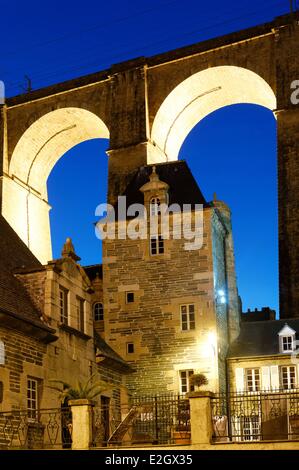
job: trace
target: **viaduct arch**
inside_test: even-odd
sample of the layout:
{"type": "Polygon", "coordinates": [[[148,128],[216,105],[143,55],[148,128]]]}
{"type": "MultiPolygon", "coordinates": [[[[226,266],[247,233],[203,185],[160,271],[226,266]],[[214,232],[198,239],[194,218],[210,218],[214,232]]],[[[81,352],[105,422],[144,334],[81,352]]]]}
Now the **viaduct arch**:
{"type": "Polygon", "coordinates": [[[148,58],[143,57],[115,65],[107,70],[8,99],[1,108],[0,131],[0,149],[1,212],[19,235],[41,261],[46,262],[51,256],[51,250],[46,183],[48,175],[56,162],[66,150],[84,140],[97,137],[110,137],[109,155],[108,198],[112,203],[124,189],[137,167],[150,163],[175,160],[187,133],[207,114],[228,104],[255,103],[271,109],[277,117],[278,135],[277,149],[279,202],[280,317],[299,316],[299,207],[298,196],[299,174],[299,106],[291,103],[291,83],[299,78],[299,15],[286,15],[266,24],[148,58]]]}

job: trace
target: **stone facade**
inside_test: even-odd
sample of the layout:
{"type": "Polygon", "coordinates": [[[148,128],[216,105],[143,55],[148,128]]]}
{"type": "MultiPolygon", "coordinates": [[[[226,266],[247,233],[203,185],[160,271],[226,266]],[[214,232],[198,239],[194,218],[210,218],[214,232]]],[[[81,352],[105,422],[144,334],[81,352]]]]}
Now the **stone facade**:
{"type": "Polygon", "coordinates": [[[41,385],[40,391],[41,405],[43,404],[42,400],[44,393],[42,385],[44,377],[45,357],[47,350],[47,346],[33,338],[27,337],[21,332],[14,331],[1,327],[0,330],[0,337],[5,346],[5,363],[0,365],[0,380],[3,384],[3,396],[0,405],[0,411],[8,411],[11,409],[27,408],[26,394],[27,388],[27,377],[35,377],[41,385]]]}
{"type": "Polygon", "coordinates": [[[229,347],[227,362],[228,366],[229,388],[231,392],[273,391],[282,390],[296,390],[299,386],[299,368],[298,363],[297,340],[299,329],[299,323],[297,319],[279,320],[262,320],[256,321],[250,321],[242,322],[241,326],[240,335],[229,347]],[[283,337],[285,343],[283,346],[283,337]]]}
{"type": "Polygon", "coordinates": [[[181,143],[196,123],[204,116],[224,106],[242,102],[254,103],[267,107],[277,114],[278,139],[279,231],[280,277],[280,308],[282,318],[297,317],[299,312],[298,265],[299,211],[297,193],[298,153],[298,107],[290,101],[291,83],[298,79],[298,42],[299,38],[298,13],[279,17],[268,23],[152,57],[144,57],[114,65],[107,70],[52,86],[8,99],[1,108],[0,123],[0,146],[2,155],[0,165],[1,212],[30,249],[45,263],[52,257],[46,182],[51,170],[60,157],[73,146],[87,139],[110,136],[109,159],[109,201],[114,203],[118,195],[124,191],[136,169],[142,165],[171,161],[177,158],[177,144],[175,153],[168,149],[172,140],[181,143]],[[195,99],[201,79],[195,87],[193,80],[200,75],[208,80],[201,94],[205,99],[204,113],[189,115],[190,103],[201,102],[195,99]],[[193,82],[193,86],[185,88],[184,84],[193,82]],[[210,90],[210,80],[216,85],[210,90]],[[165,105],[171,101],[170,109],[165,105]],[[195,96],[189,96],[190,89],[195,96]],[[181,92],[174,94],[178,87],[181,92]],[[227,77],[231,72],[233,79],[227,77]],[[175,115],[170,116],[172,108],[175,115]]]}
{"type": "MultiPolygon", "coordinates": [[[[234,303],[230,304],[229,299],[233,298],[233,293],[228,293],[228,271],[226,263],[225,242],[228,230],[217,207],[212,204],[203,210],[203,244],[199,249],[185,250],[185,238],[173,239],[173,234],[176,229],[174,215],[170,215],[172,231],[168,240],[164,240],[164,253],[154,256],[150,255],[150,239],[138,240],[125,239],[103,240],[103,288],[105,311],[105,339],[122,358],[130,363],[135,371],[126,378],[130,392],[139,394],[172,392],[177,393],[182,390],[181,379],[181,371],[191,371],[205,374],[209,381],[209,390],[224,390],[226,382],[225,360],[229,339],[229,307],[233,313],[230,322],[233,334],[238,331],[238,311],[234,312],[234,303]],[[195,328],[183,331],[181,306],[194,305],[195,319],[195,328]],[[134,302],[127,302],[127,293],[133,293],[134,302]]],[[[158,189],[156,184],[145,196],[145,206],[149,209],[150,196],[156,196],[158,189]]],[[[159,193],[159,198],[163,201],[163,195],[159,193]]],[[[158,165],[157,172],[161,171],[158,165]]]]}
{"type": "MultiPolygon", "coordinates": [[[[127,401],[125,389],[122,385],[124,373],[127,373],[129,368],[124,364],[119,365],[120,358],[113,356],[108,365],[97,360],[106,344],[102,343],[97,350],[95,346],[93,314],[92,309],[95,292],[92,287],[92,283],[85,271],[78,263],[78,258],[73,251],[64,249],[62,258],[33,269],[23,267],[15,276],[25,288],[30,299],[40,314],[41,324],[45,324],[55,333],[50,342],[41,340],[37,335],[25,330],[22,324],[15,323],[13,329],[8,322],[3,322],[0,329],[0,339],[3,350],[0,363],[0,381],[2,385],[2,397],[0,401],[0,411],[8,411],[12,409],[26,409],[28,405],[28,393],[29,381],[33,379],[36,390],[36,401],[35,406],[39,409],[59,408],[61,404],[58,391],[52,388],[60,385],[54,381],[59,381],[78,387],[78,382],[85,383],[93,375],[103,382],[103,395],[111,399],[111,407],[120,407],[121,399],[127,401]],[[65,317],[62,319],[62,303],[66,301],[64,308],[65,317]],[[65,295],[64,300],[60,295],[65,295]]],[[[73,246],[68,241],[64,247],[73,246]]]]}

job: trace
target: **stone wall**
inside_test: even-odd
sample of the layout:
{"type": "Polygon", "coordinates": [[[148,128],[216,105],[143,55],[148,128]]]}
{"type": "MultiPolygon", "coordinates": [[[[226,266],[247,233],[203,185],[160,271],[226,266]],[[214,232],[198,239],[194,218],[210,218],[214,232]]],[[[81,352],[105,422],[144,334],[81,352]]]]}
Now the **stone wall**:
{"type": "Polygon", "coordinates": [[[5,350],[5,364],[0,366],[0,379],[3,383],[4,392],[3,397],[3,401],[0,405],[0,411],[9,411],[10,409],[27,408],[27,376],[33,377],[42,381],[44,377],[44,368],[45,362],[46,346],[36,340],[25,335],[19,332],[7,329],[2,326],[0,329],[0,339],[4,342],[5,350]]]}
{"type": "MultiPolygon", "coordinates": [[[[103,273],[104,303],[108,313],[105,317],[105,339],[118,354],[131,364],[135,370],[127,379],[129,390],[140,394],[173,392],[177,393],[179,389],[179,370],[191,370],[204,373],[208,376],[210,388],[217,390],[219,386],[218,379],[218,347],[209,342],[210,333],[217,335],[217,315],[215,307],[213,246],[212,231],[212,217],[217,217],[213,209],[205,209],[204,214],[204,243],[200,250],[184,250],[185,240],[165,240],[165,254],[156,256],[149,256],[149,240],[104,240],[103,245],[103,273]],[[195,304],[196,329],[187,331],[181,330],[180,304],[195,304]],[[126,292],[134,292],[134,303],[126,303],[126,292]],[[134,353],[127,353],[127,343],[134,343],[134,353]]],[[[220,254],[219,264],[223,263],[223,255],[220,254]]],[[[219,279],[219,283],[224,282],[223,274],[219,279]]],[[[224,326],[219,323],[219,330],[224,326]]]]}

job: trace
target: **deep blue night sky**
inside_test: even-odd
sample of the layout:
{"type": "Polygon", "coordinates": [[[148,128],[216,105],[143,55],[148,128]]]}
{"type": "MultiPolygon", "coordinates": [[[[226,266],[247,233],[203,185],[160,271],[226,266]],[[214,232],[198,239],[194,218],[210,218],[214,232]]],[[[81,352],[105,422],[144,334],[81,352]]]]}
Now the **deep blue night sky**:
{"type": "MultiPolygon", "coordinates": [[[[115,63],[142,55],[151,55],[272,20],[276,16],[288,12],[289,0],[263,1],[257,0],[204,2],[196,0],[153,0],[149,2],[140,0],[118,1],[85,0],[84,5],[68,1],[33,1],[19,3],[3,0],[1,4],[1,51],[0,80],[5,81],[7,97],[20,94],[25,85],[24,74],[30,76],[34,89],[106,68],[115,63]]],[[[229,203],[232,210],[238,284],[244,309],[267,306],[278,309],[277,183],[276,170],[276,124],[272,112],[254,105],[236,105],[218,110],[199,123],[188,136],[181,149],[180,157],[186,160],[207,199],[211,200],[215,191],[219,199],[229,203]]],[[[107,182],[107,141],[93,140],[78,145],[61,158],[54,168],[48,180],[49,201],[52,206],[51,221],[54,257],[59,257],[62,244],[67,236],[71,236],[84,265],[101,262],[101,246],[94,234],[95,207],[106,200],[107,182]]]]}

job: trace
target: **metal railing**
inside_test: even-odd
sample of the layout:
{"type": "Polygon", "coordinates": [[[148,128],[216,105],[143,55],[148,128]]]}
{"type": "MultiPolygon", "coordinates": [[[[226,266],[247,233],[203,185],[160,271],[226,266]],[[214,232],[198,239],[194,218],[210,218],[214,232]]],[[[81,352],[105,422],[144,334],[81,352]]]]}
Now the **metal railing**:
{"type": "Polygon", "coordinates": [[[72,442],[71,438],[72,432],[72,420],[71,411],[67,408],[63,409],[51,409],[36,411],[20,410],[16,410],[0,413],[0,449],[55,449],[70,448],[72,442]]]}
{"type": "Polygon", "coordinates": [[[220,394],[211,399],[213,434],[213,442],[245,441],[243,442],[255,441],[299,440],[299,389],[286,391],[285,390],[271,391],[249,392],[226,394],[220,394]]]}
{"type": "Polygon", "coordinates": [[[190,413],[189,400],[182,396],[164,395],[166,396],[151,396],[135,397],[131,399],[130,403],[117,409],[110,406],[94,407],[93,412],[93,425],[94,429],[93,438],[93,445],[98,447],[105,446],[129,446],[170,444],[190,439],[190,413]]]}

